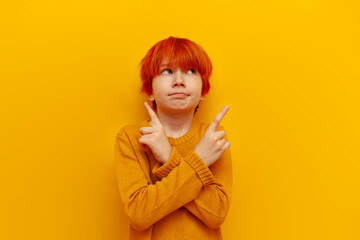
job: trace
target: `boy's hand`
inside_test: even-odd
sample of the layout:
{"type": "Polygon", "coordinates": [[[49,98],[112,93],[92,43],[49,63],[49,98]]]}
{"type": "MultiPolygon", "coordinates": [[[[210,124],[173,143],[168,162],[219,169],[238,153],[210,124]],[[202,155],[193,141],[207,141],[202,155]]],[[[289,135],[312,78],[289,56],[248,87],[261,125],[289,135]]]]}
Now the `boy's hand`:
{"type": "Polygon", "coordinates": [[[143,127],[139,129],[140,133],[144,136],[139,137],[139,143],[146,145],[151,149],[156,159],[162,163],[166,163],[171,155],[172,149],[165,132],[165,130],[157,116],[155,112],[150,107],[147,102],[143,103],[151,118],[152,126],[150,127],[143,127]]]}
{"type": "Polygon", "coordinates": [[[197,153],[208,167],[219,159],[225,151],[229,148],[231,144],[222,138],[225,136],[225,131],[221,130],[222,131],[216,131],[222,119],[229,109],[226,105],[216,116],[204,134],[200,141],[195,148],[193,152],[197,153]]]}

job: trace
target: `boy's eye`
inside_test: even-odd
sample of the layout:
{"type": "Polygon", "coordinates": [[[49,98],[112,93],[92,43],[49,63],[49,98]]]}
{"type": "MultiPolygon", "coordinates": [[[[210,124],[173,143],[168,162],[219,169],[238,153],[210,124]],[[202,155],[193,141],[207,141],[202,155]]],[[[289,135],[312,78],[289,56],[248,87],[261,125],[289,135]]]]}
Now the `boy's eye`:
{"type": "MultiPolygon", "coordinates": [[[[170,69],[165,69],[161,71],[161,74],[172,74],[172,70],[170,69]]],[[[188,71],[187,72],[191,74],[195,74],[196,72],[196,70],[194,69],[188,69],[188,71]]]]}
{"type": "Polygon", "coordinates": [[[166,73],[164,74],[171,73],[171,70],[169,69],[165,69],[160,72],[162,73],[166,73]]]}

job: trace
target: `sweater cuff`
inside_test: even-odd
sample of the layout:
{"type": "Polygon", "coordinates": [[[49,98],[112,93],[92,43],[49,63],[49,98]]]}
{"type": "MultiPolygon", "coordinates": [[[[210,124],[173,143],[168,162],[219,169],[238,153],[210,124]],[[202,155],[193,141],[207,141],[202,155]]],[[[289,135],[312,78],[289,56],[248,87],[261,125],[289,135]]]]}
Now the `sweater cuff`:
{"type": "Polygon", "coordinates": [[[209,185],[209,184],[215,182],[214,177],[211,171],[210,170],[203,161],[194,151],[190,151],[187,155],[184,160],[193,168],[199,177],[203,184],[203,186],[209,185]]]}
{"type": "Polygon", "coordinates": [[[164,164],[162,166],[160,162],[159,162],[155,165],[152,171],[157,177],[162,178],[167,176],[180,162],[182,157],[179,153],[175,148],[172,148],[172,151],[168,161],[164,164]]]}

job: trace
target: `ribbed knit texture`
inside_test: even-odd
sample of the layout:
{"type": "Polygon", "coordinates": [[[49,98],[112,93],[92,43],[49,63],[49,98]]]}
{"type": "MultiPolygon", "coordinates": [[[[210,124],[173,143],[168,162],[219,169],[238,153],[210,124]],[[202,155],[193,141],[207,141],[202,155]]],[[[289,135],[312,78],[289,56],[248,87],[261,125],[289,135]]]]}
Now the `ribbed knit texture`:
{"type": "MultiPolygon", "coordinates": [[[[187,133],[178,138],[167,137],[173,149],[167,162],[163,164],[157,161],[149,148],[145,149],[141,147],[138,141],[141,136],[138,128],[149,127],[149,122],[145,120],[139,123],[125,126],[116,134],[115,153],[116,172],[120,194],[125,206],[125,212],[130,222],[129,239],[194,239],[201,240],[222,239],[220,227],[224,221],[229,210],[232,188],[232,165],[230,148],[225,152],[221,158],[208,168],[203,160],[193,151],[209,125],[194,118],[191,126],[187,133]]],[[[224,129],[220,125],[218,130],[224,129]]],[[[226,134],[224,139],[228,140],[226,134]]]]}

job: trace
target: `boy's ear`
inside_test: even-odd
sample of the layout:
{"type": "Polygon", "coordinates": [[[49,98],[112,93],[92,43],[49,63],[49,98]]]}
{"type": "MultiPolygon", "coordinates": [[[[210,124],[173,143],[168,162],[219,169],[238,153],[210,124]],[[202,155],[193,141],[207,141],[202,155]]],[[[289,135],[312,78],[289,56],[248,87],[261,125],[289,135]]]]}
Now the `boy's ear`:
{"type": "Polygon", "coordinates": [[[154,95],[150,95],[148,98],[150,102],[151,100],[151,102],[154,101],[154,95]]]}
{"type": "Polygon", "coordinates": [[[205,95],[202,95],[200,99],[200,101],[203,101],[205,99],[205,95]]]}

